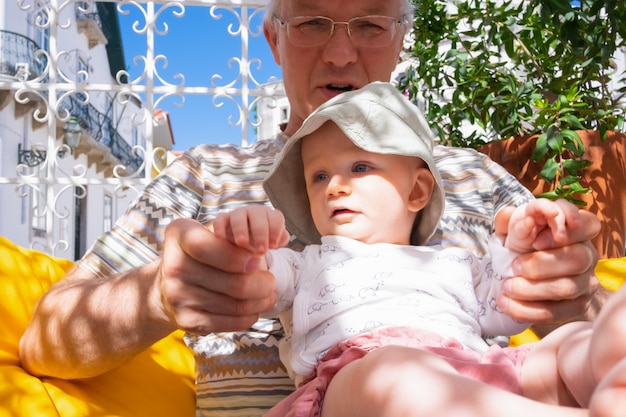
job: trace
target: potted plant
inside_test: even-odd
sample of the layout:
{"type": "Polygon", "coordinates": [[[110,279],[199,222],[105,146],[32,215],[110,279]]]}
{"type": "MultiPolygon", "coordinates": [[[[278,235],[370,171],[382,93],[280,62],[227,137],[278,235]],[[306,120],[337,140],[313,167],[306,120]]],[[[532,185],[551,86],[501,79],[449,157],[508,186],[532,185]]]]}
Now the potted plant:
{"type": "MultiPolygon", "coordinates": [[[[447,145],[479,148],[508,169],[535,193],[548,198],[565,198],[580,205],[590,204],[586,196],[591,184],[580,175],[589,171],[591,162],[588,144],[599,142],[606,146],[615,141],[625,142],[623,135],[614,135],[624,129],[626,74],[616,66],[614,58],[626,45],[626,3],[622,0],[463,0],[413,0],[415,12],[412,46],[408,49],[411,64],[405,75],[399,78],[399,86],[409,97],[425,107],[425,115],[442,142],[447,145]],[[593,139],[580,138],[585,131],[594,131],[593,139]],[[527,154],[511,156],[513,149],[527,154]]],[[[624,222],[620,222],[617,251],[624,255],[624,222]]],[[[622,183],[625,178],[623,153],[618,174],[622,183]]],[[[624,205],[618,216],[624,220],[624,205]]]]}

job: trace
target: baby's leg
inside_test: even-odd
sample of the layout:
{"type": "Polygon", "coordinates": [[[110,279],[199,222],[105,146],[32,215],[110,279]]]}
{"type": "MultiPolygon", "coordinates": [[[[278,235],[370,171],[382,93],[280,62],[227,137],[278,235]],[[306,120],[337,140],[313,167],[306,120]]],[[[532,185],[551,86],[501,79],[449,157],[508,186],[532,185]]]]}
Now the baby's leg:
{"type": "Polygon", "coordinates": [[[623,416],[626,412],[626,287],[622,287],[619,291],[611,296],[594,323],[594,330],[591,343],[590,354],[596,376],[600,382],[591,399],[591,415],[600,417],[623,416]]]}
{"type": "Polygon", "coordinates": [[[599,315],[594,322],[594,327],[590,351],[594,369],[599,379],[602,379],[613,367],[617,363],[626,357],[626,285],[610,297],[602,309],[599,315]]]}
{"type": "Polygon", "coordinates": [[[553,331],[534,345],[533,349],[528,353],[523,365],[521,382],[524,396],[546,403],[560,405],[585,407],[597,383],[589,357],[589,343],[592,331],[592,322],[575,322],[566,324],[553,331]]]}
{"type": "Polygon", "coordinates": [[[626,359],[624,359],[612,368],[613,369],[603,378],[592,397],[590,407],[590,417],[622,417],[626,411],[626,359]]]}
{"type": "Polygon", "coordinates": [[[555,406],[534,401],[493,386],[460,375],[448,362],[432,353],[414,348],[397,346],[386,346],[371,352],[364,357],[345,366],[331,381],[323,403],[321,417],[351,416],[366,417],[370,416],[383,417],[391,416],[424,417],[501,417],[503,413],[510,417],[546,416],[557,417],[570,417],[587,416],[587,410],[555,406]]]}
{"type": "MultiPolygon", "coordinates": [[[[537,344],[539,348],[532,351],[524,364],[524,370],[528,367],[530,373],[535,369],[551,369],[546,363],[550,356],[546,353],[552,349],[556,356],[558,374],[554,381],[558,384],[558,376],[567,388],[566,392],[582,407],[589,407],[590,401],[599,409],[605,405],[608,409],[613,408],[613,402],[605,404],[605,398],[609,398],[619,392],[626,398],[626,377],[617,375],[611,371],[619,364],[622,370],[626,370],[626,365],[623,363],[626,357],[626,286],[610,298],[594,322],[586,322],[570,323],[556,330],[537,344]],[[543,352],[543,365],[537,363],[535,352],[543,352]],[[608,390],[603,395],[602,390],[608,390]],[[611,372],[611,378],[607,377],[611,372]]],[[[598,412],[599,416],[612,415],[598,412]]],[[[535,392],[543,392],[539,389],[535,392]]]]}

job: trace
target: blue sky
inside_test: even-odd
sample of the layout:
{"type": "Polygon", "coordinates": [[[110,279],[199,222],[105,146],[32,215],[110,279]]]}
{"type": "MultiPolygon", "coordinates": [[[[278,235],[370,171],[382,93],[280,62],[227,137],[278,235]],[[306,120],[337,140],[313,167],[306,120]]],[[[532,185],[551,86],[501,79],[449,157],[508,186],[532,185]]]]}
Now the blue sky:
{"type": "MultiPolygon", "coordinates": [[[[157,65],[157,70],[164,80],[173,84],[177,84],[174,74],[181,73],[185,76],[185,86],[210,86],[212,74],[220,74],[224,77],[217,85],[224,85],[236,79],[239,69],[238,64],[233,63],[229,69],[229,60],[233,57],[239,57],[241,53],[241,42],[239,37],[230,36],[226,31],[229,24],[239,25],[236,18],[230,11],[223,9],[217,10],[223,17],[216,21],[209,15],[210,7],[186,7],[184,17],[176,18],[171,11],[165,11],[164,16],[158,21],[167,23],[169,27],[167,36],[155,36],[155,55],[162,54],[168,58],[168,66],[164,69],[162,63],[157,65]]],[[[238,119],[235,106],[223,99],[224,106],[217,109],[213,106],[211,97],[192,95],[186,95],[183,108],[175,105],[181,102],[180,97],[173,97],[162,101],[159,107],[169,113],[175,140],[174,150],[183,150],[200,143],[230,143],[241,144],[241,127],[231,127],[228,122],[228,118],[238,119]]],[[[143,18],[136,9],[126,5],[123,10],[130,11],[128,15],[119,15],[125,57],[127,69],[133,79],[143,71],[143,61],[135,67],[134,58],[138,55],[145,56],[146,44],[145,35],[138,35],[132,31],[132,25],[135,20],[139,20],[143,26],[143,18]]],[[[262,33],[257,37],[250,37],[249,59],[257,58],[261,60],[261,67],[252,66],[252,72],[258,83],[265,83],[271,75],[281,80],[281,69],[275,63],[262,33]]],[[[262,18],[262,14],[253,18],[252,27],[260,26],[262,18]]]]}

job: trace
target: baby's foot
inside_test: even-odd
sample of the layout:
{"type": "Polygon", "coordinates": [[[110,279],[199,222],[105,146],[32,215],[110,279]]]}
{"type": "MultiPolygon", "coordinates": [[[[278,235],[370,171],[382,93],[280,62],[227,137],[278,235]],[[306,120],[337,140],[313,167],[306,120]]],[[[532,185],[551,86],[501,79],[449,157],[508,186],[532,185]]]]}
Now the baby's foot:
{"type": "Polygon", "coordinates": [[[590,413],[590,417],[621,417],[626,416],[626,358],[616,364],[612,369],[600,382],[592,395],[589,409],[590,413]]]}

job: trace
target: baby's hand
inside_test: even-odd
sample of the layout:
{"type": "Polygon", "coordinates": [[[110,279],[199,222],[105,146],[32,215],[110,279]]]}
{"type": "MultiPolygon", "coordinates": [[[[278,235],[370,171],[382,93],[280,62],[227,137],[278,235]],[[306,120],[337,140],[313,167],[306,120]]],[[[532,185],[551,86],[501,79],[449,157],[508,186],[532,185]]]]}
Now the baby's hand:
{"type": "Polygon", "coordinates": [[[240,247],[245,248],[257,254],[264,254],[270,249],[275,249],[286,245],[289,240],[289,234],[286,229],[283,215],[280,211],[272,209],[260,204],[251,204],[236,209],[231,212],[218,215],[212,224],[215,235],[220,238],[225,239],[240,247]]]}
{"type": "Polygon", "coordinates": [[[546,242],[564,243],[567,239],[567,228],[578,227],[581,221],[578,208],[564,200],[553,201],[545,199],[537,199],[523,206],[516,208],[511,217],[505,244],[507,248],[517,252],[528,252],[534,250],[541,250],[546,248],[546,242]]]}

